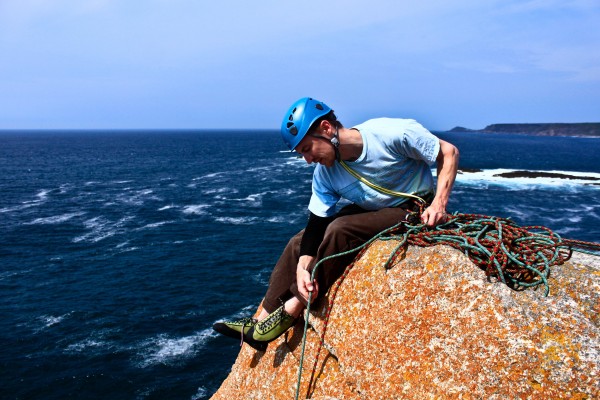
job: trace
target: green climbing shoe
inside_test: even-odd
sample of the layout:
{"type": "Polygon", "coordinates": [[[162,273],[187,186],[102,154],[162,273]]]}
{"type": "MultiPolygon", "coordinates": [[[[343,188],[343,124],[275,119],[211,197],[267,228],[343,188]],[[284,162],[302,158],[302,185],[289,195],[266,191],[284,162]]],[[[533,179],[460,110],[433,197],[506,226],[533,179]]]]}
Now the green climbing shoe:
{"type": "Polygon", "coordinates": [[[281,306],[262,320],[258,322],[244,334],[244,341],[257,350],[261,351],[265,351],[268,345],[268,343],[276,339],[289,329],[295,323],[295,318],[288,314],[285,310],[283,306],[281,306]]]}
{"type": "Polygon", "coordinates": [[[217,332],[226,336],[234,338],[241,340],[242,336],[247,333],[250,329],[252,327],[256,324],[257,320],[253,318],[247,317],[239,320],[234,321],[230,321],[218,322],[213,325],[213,329],[217,332]]]}

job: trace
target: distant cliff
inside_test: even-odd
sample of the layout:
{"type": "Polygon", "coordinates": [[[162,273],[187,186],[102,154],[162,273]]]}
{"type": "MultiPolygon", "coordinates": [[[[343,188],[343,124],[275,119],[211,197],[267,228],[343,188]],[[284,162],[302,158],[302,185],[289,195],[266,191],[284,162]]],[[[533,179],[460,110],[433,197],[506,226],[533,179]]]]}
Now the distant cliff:
{"type": "MultiPolygon", "coordinates": [[[[383,266],[396,245],[396,241],[376,241],[354,266],[341,286],[330,316],[324,347],[313,375],[313,368],[329,296],[310,315],[300,394],[301,399],[323,400],[432,399],[585,399],[600,398],[600,258],[577,253],[567,263],[553,268],[549,278],[550,295],[544,298],[542,290],[514,291],[503,284],[490,279],[462,253],[448,246],[439,246],[427,248],[409,247],[403,258],[387,271],[383,266]]],[[[230,374],[211,400],[249,400],[256,399],[289,400],[294,398],[304,325],[300,321],[295,327],[269,346],[266,352],[257,352],[244,344],[230,374]]]]}
{"type": "Polygon", "coordinates": [[[456,127],[450,130],[450,132],[471,132],[496,133],[525,134],[539,136],[568,136],[591,137],[600,137],[600,123],[527,123],[517,124],[504,123],[502,124],[494,124],[486,126],[484,129],[476,130],[460,127],[456,127]]]}

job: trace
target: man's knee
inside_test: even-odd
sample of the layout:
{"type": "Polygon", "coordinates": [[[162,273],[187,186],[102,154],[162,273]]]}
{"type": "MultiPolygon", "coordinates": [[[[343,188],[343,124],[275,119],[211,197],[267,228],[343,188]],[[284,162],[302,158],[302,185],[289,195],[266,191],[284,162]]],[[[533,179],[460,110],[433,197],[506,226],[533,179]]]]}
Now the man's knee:
{"type": "Polygon", "coordinates": [[[336,219],[329,224],[325,232],[325,238],[337,237],[337,236],[350,234],[349,233],[352,225],[351,221],[351,216],[343,216],[336,219]]]}

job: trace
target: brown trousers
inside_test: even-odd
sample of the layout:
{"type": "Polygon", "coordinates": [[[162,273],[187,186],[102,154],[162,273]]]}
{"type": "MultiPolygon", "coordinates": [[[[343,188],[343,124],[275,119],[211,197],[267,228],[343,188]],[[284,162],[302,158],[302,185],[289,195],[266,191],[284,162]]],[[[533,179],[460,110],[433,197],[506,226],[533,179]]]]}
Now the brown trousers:
{"type": "MultiPolygon", "coordinates": [[[[326,231],[316,256],[317,261],[331,255],[347,251],[363,244],[380,232],[404,220],[410,209],[399,207],[382,209],[375,211],[367,211],[355,205],[349,205],[341,210],[335,220],[331,222],[326,231]]],[[[290,240],[274,268],[271,275],[268,289],[263,302],[263,308],[270,313],[274,311],[284,302],[291,297],[295,296],[306,305],[307,301],[299,294],[296,281],[296,271],[300,250],[300,245],[304,231],[301,231],[290,240]]],[[[316,277],[319,287],[319,297],[325,294],[335,281],[342,275],[347,265],[351,263],[358,252],[354,252],[346,256],[336,257],[321,264],[316,273],[316,277]]],[[[413,207],[411,201],[407,207],[413,207]]]]}

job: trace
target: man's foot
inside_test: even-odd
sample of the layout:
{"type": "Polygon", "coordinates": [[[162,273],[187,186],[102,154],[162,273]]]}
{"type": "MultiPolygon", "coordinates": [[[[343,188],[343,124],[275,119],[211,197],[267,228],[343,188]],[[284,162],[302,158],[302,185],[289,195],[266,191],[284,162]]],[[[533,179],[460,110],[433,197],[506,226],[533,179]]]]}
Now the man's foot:
{"type": "Polygon", "coordinates": [[[239,320],[234,321],[230,321],[218,322],[213,325],[213,329],[217,332],[226,336],[242,340],[243,335],[247,333],[257,322],[257,320],[253,318],[247,317],[239,320]]]}
{"type": "Polygon", "coordinates": [[[268,345],[268,343],[276,339],[289,329],[295,323],[295,318],[286,312],[283,305],[262,320],[258,322],[244,334],[244,341],[257,350],[261,351],[265,351],[268,345]]]}

